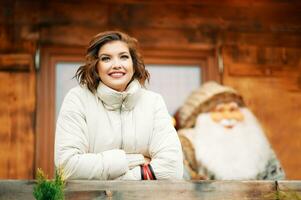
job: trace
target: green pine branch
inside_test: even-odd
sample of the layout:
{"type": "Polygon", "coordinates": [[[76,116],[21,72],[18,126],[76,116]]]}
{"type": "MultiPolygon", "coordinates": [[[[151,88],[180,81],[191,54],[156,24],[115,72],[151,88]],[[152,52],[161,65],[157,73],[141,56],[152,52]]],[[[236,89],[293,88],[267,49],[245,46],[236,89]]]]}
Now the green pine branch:
{"type": "Polygon", "coordinates": [[[55,173],[55,177],[54,180],[49,180],[48,178],[41,169],[38,169],[37,174],[37,183],[34,187],[33,192],[33,194],[36,200],[64,200],[64,192],[65,182],[63,178],[63,173],[61,169],[57,169],[55,173]]]}

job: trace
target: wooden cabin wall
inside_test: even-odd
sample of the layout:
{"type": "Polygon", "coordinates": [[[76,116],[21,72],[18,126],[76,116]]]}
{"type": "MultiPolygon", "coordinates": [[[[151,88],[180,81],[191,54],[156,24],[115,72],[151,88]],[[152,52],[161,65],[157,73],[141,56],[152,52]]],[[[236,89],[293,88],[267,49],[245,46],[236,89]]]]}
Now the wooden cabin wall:
{"type": "Polygon", "coordinates": [[[75,46],[86,46],[92,36],[101,31],[112,29],[125,31],[134,36],[140,41],[142,49],[150,47],[188,49],[213,49],[220,58],[219,66],[223,67],[222,82],[235,88],[244,96],[247,104],[255,114],[266,130],[268,137],[280,160],[289,179],[301,179],[301,113],[301,63],[300,59],[301,47],[301,6],[298,1],[254,0],[241,1],[237,0],[218,1],[204,0],[170,0],[163,1],[131,0],[120,0],[86,1],[82,0],[72,1],[36,1],[6,0],[0,2],[0,95],[1,99],[0,108],[0,178],[12,178],[25,179],[32,178],[38,161],[34,159],[36,153],[35,144],[37,136],[43,137],[43,133],[35,131],[36,125],[39,121],[35,115],[37,111],[36,80],[39,76],[39,70],[35,70],[34,57],[37,49],[46,45],[75,46]]]}

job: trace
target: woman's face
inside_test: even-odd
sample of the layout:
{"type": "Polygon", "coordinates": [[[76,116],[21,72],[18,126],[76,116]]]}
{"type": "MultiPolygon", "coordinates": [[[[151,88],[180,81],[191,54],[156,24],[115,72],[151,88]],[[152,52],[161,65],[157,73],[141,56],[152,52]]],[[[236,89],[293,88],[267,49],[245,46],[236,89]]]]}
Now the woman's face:
{"type": "Polygon", "coordinates": [[[113,89],[120,92],[124,91],[131,80],[134,74],[133,63],[127,44],[121,41],[112,41],[107,43],[100,48],[98,53],[99,61],[97,67],[98,73],[101,80],[104,84],[113,89]]]}

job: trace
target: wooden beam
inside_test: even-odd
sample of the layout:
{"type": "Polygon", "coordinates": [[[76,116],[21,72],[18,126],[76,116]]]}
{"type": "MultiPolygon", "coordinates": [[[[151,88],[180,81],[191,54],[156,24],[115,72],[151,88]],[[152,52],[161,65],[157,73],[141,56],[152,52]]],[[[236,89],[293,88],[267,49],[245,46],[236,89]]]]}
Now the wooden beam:
{"type": "MultiPolygon", "coordinates": [[[[183,199],[192,200],[196,199],[213,200],[219,199],[228,200],[239,200],[243,199],[248,200],[260,200],[265,198],[265,196],[274,194],[276,190],[275,181],[102,181],[96,180],[94,181],[68,181],[66,185],[65,196],[67,200],[70,199],[74,200],[81,199],[131,199],[135,200],[146,199],[183,199]]],[[[35,182],[31,181],[20,181],[2,180],[0,183],[0,194],[6,199],[33,199],[32,192],[35,182]]],[[[296,182],[289,185],[294,185],[296,190],[300,190],[300,182],[296,182]]],[[[284,187],[287,184],[283,183],[284,187]]]]}
{"type": "Polygon", "coordinates": [[[33,56],[30,54],[0,54],[0,71],[9,71],[14,72],[12,71],[21,72],[29,72],[33,67],[33,56]]]}

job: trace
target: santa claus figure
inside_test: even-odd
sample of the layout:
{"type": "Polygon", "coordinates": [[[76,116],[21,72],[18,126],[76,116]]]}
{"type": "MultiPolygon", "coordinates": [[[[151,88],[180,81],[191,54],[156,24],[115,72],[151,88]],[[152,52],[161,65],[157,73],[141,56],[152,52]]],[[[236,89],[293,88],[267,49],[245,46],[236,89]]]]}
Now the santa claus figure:
{"type": "Polygon", "coordinates": [[[178,122],[181,129],[178,132],[182,143],[185,159],[184,163],[187,169],[186,178],[199,179],[236,180],[247,180],[256,179],[261,180],[266,179],[270,180],[283,179],[284,173],[277,158],[268,141],[260,125],[255,117],[249,109],[245,107],[242,97],[232,88],[223,86],[213,82],[204,83],[201,88],[193,92],[187,99],[185,103],[180,109],[178,113],[178,122]]]}

